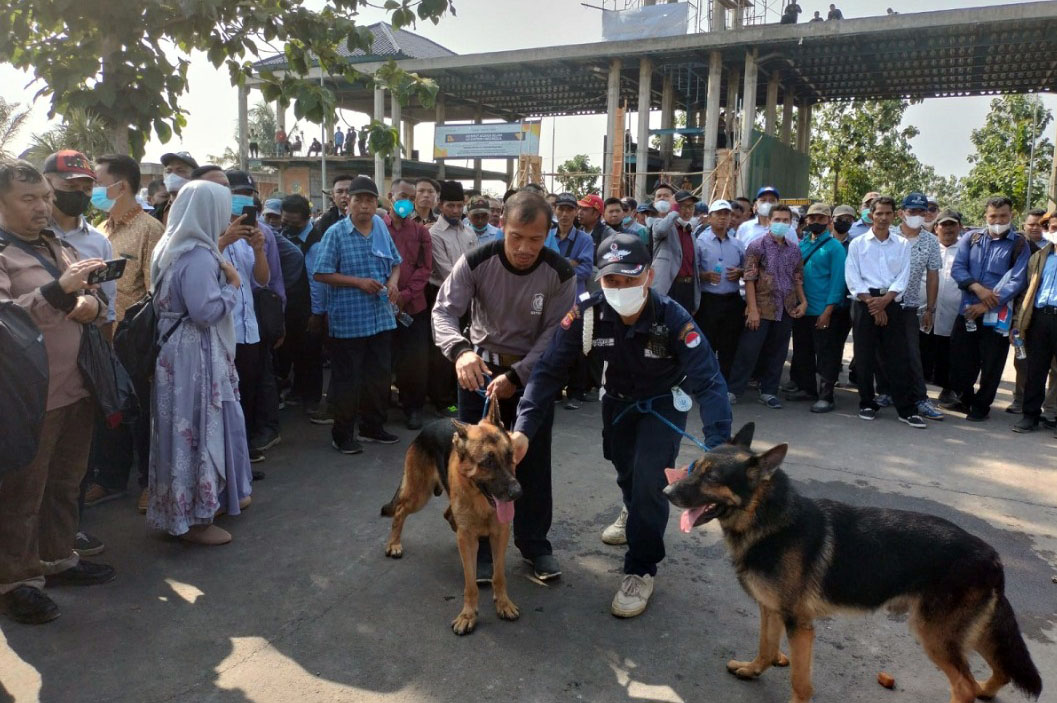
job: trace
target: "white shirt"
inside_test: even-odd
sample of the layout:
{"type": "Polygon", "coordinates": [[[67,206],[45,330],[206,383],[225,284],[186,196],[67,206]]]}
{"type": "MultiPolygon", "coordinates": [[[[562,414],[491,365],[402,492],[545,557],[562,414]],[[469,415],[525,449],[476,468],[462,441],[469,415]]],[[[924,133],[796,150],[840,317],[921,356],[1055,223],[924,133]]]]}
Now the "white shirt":
{"type": "MultiPolygon", "coordinates": [[[[769,225],[761,225],[757,217],[744,222],[739,226],[735,237],[746,247],[753,241],[761,236],[768,233],[769,229],[769,225]]],[[[799,240],[796,234],[795,227],[791,227],[785,238],[789,242],[795,245],[799,246],[799,240]]]]}
{"type": "MultiPolygon", "coordinates": [[[[940,243],[941,260],[942,264],[938,272],[939,280],[933,331],[937,335],[946,337],[951,335],[955,320],[960,311],[962,292],[951,276],[951,269],[957,254],[957,242],[949,247],[945,247],[940,243]]],[[[921,283],[921,300],[925,300],[925,284],[924,279],[921,283]]]]}
{"type": "Polygon", "coordinates": [[[859,294],[867,294],[871,288],[878,289],[886,289],[897,292],[895,300],[900,302],[909,278],[911,245],[909,241],[900,235],[891,232],[885,241],[878,240],[872,231],[851,241],[846,262],[845,276],[847,285],[853,299],[857,298],[859,294]]]}

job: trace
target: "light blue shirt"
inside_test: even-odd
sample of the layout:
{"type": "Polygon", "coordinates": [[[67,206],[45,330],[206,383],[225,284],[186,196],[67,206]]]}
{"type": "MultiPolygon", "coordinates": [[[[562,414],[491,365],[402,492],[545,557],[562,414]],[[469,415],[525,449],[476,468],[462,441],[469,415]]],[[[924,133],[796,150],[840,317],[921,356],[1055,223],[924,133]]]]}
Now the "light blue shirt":
{"type": "Polygon", "coordinates": [[[241,286],[235,291],[236,304],[232,312],[236,335],[236,344],[255,344],[261,341],[256,316],[253,298],[253,286],[247,283],[254,281],[253,274],[255,258],[253,247],[244,239],[240,238],[225,248],[222,254],[236,269],[242,282],[241,286]]]}
{"type": "Polygon", "coordinates": [[[1047,258],[1043,269],[1042,278],[1036,297],[1035,307],[1038,308],[1049,306],[1057,306],[1057,256],[1052,251],[1047,258]]]}
{"type": "Polygon", "coordinates": [[[702,282],[701,288],[702,292],[716,294],[738,293],[740,288],[739,281],[730,281],[726,279],[727,270],[733,268],[742,268],[745,254],[745,245],[733,235],[732,231],[728,230],[727,236],[722,241],[716,236],[710,227],[706,227],[697,237],[695,243],[698,264],[700,272],[713,273],[717,267],[722,269],[721,282],[717,284],[702,282]]]}
{"type": "MultiPolygon", "coordinates": [[[[305,256],[305,262],[306,272],[309,282],[311,310],[312,315],[323,315],[326,311],[328,286],[315,280],[313,276],[316,272],[319,253],[319,241],[310,247],[305,256]]],[[[306,241],[313,228],[313,224],[310,220],[299,234],[294,237],[302,243],[306,241]]]]}
{"type": "MultiPolygon", "coordinates": [[[[81,215],[76,228],[66,233],[56,222],[50,223],[49,227],[60,238],[72,246],[78,253],[81,258],[99,258],[105,261],[114,258],[111,244],[108,238],[89,223],[81,215]]],[[[117,281],[113,280],[99,285],[108,299],[107,322],[112,322],[116,321],[115,303],[117,292],[117,281]]]]}
{"type": "MultiPolygon", "coordinates": [[[[549,231],[549,232],[545,240],[544,245],[547,248],[560,253],[559,249],[558,240],[556,233],[556,226],[549,231]]],[[[501,240],[504,238],[504,234],[502,230],[497,230],[498,234],[495,239],[501,240]]]]}
{"type": "Polygon", "coordinates": [[[467,221],[467,226],[473,231],[477,238],[478,246],[489,243],[501,237],[500,229],[490,224],[486,224],[485,231],[482,233],[477,232],[467,221]]]}

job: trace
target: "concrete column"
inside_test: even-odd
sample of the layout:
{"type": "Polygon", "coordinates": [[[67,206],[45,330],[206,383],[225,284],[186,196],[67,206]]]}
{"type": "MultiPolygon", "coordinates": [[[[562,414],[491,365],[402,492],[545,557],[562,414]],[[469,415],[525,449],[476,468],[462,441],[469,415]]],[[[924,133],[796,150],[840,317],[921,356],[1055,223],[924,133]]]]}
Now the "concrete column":
{"type": "MultiPolygon", "coordinates": [[[[481,191],[482,185],[482,159],[476,159],[473,161],[474,177],[474,183],[473,188],[479,192],[481,191]]],[[[483,107],[478,103],[475,114],[475,124],[481,124],[483,115],[483,107]]]]}
{"type": "Polygon", "coordinates": [[[744,24],[744,16],[745,8],[739,3],[737,7],[733,10],[733,28],[737,29],[742,27],[744,24]]]}
{"type": "Polygon", "coordinates": [[[640,60],[639,73],[639,89],[637,106],[638,112],[635,188],[634,198],[641,203],[646,198],[648,162],[649,122],[651,95],[651,84],[653,64],[650,59],[645,57],[640,60]]]}
{"type": "Polygon", "coordinates": [[[238,87],[238,145],[239,167],[242,170],[248,170],[248,144],[249,140],[248,127],[248,89],[244,84],[238,87]]]}
{"type": "Polygon", "coordinates": [[[755,118],[758,71],[757,64],[758,50],[754,48],[751,52],[746,52],[744,71],[744,83],[742,92],[743,102],[743,107],[741,127],[741,138],[738,167],[738,193],[743,195],[749,191],[749,167],[750,153],[752,146],[752,134],[755,118]]]}
{"type": "Polygon", "coordinates": [[[510,158],[512,159],[507,159],[506,174],[506,179],[507,189],[513,188],[515,167],[516,159],[510,158]]]}
{"type": "Polygon", "coordinates": [[[813,105],[809,98],[804,97],[800,101],[800,107],[798,115],[797,150],[803,153],[807,154],[810,146],[810,130],[813,105]]]}
{"type": "Polygon", "coordinates": [[[707,201],[711,199],[714,182],[714,172],[716,165],[716,158],[717,138],[719,129],[720,93],[722,74],[722,54],[718,51],[712,51],[709,56],[709,70],[706,107],[702,127],[704,131],[703,137],[702,183],[702,199],[707,201]]]}
{"type": "MultiPolygon", "coordinates": [[[[401,105],[395,92],[390,93],[391,101],[391,124],[397,131],[398,139],[401,139],[402,135],[401,127],[402,125],[401,105]]],[[[394,180],[402,176],[402,153],[401,148],[404,144],[398,144],[392,156],[391,176],[394,180]]]]}
{"type": "Polygon", "coordinates": [[[613,59],[610,64],[607,89],[607,113],[606,144],[604,149],[603,178],[603,193],[606,198],[611,193],[613,177],[613,162],[617,140],[623,140],[623,125],[616,122],[620,95],[620,75],[622,64],[621,59],[613,59]]]}
{"type": "Polygon", "coordinates": [[[414,141],[414,128],[416,123],[410,120],[404,120],[402,125],[403,141],[405,148],[405,154],[408,159],[413,159],[413,153],[415,148],[414,141]]]}
{"type": "MultiPolygon", "coordinates": [[[[286,110],[277,100],[274,107],[276,119],[276,128],[286,131],[286,110]]],[[[277,155],[274,139],[274,134],[269,135],[262,135],[264,143],[261,145],[266,153],[277,155]],[[266,144],[271,146],[265,147],[266,144]]],[[[287,192],[280,182],[280,188],[283,193],[287,192]]],[[[307,144],[304,148],[307,149],[307,144]]]]}
{"type": "MultiPolygon", "coordinates": [[[[443,93],[437,94],[435,105],[435,126],[443,125],[445,121],[445,97],[443,93]]],[[[445,160],[438,160],[437,179],[442,181],[446,176],[445,160]]],[[[431,152],[433,147],[431,145],[431,152]]],[[[434,144],[436,139],[435,135],[434,144]]]]}
{"type": "Polygon", "coordinates": [[[712,0],[712,9],[711,32],[722,31],[726,29],[725,7],[720,0],[712,0]]]}
{"type": "MultiPolygon", "coordinates": [[[[380,87],[376,87],[374,91],[374,112],[373,119],[381,124],[385,122],[385,99],[384,89],[380,87]]],[[[380,193],[385,191],[385,186],[384,182],[385,174],[384,162],[383,157],[379,154],[374,154],[374,179],[380,193]]]]}
{"type": "MultiPolygon", "coordinates": [[[[673,128],[674,121],[674,84],[670,74],[666,74],[663,78],[662,85],[661,116],[661,127],[665,129],[673,128]]],[[[674,138],[670,135],[662,135],[660,142],[660,151],[664,168],[669,169],[672,158],[674,138]]]]}
{"type": "Polygon", "coordinates": [[[779,86],[779,73],[776,71],[771,74],[768,82],[765,111],[765,134],[771,136],[775,136],[777,131],[777,109],[779,86]]]}
{"type": "Polygon", "coordinates": [[[794,97],[793,91],[787,87],[783,91],[783,110],[780,137],[781,141],[785,144],[792,145],[792,125],[793,119],[794,97]]]}
{"type": "Polygon", "coordinates": [[[737,67],[732,67],[728,73],[728,80],[726,104],[726,123],[724,126],[724,130],[727,136],[727,148],[733,149],[734,144],[734,140],[739,89],[741,78],[740,72],[737,67]]]}

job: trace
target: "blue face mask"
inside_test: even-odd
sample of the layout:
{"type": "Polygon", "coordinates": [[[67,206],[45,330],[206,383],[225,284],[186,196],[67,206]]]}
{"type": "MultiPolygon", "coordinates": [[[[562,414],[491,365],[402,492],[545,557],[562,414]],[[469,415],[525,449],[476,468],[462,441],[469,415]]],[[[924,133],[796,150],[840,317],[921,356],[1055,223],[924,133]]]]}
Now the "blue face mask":
{"type": "Polygon", "coordinates": [[[100,186],[98,185],[93,187],[92,191],[91,200],[92,205],[103,212],[110,212],[116,201],[107,196],[108,186],[100,186]]]}
{"type": "Polygon", "coordinates": [[[870,210],[866,208],[861,210],[861,218],[864,224],[872,224],[872,219],[870,215],[870,210]]]}
{"type": "Polygon", "coordinates": [[[231,212],[233,216],[238,216],[242,215],[243,209],[247,207],[255,207],[254,197],[246,195],[233,194],[232,199],[231,212]]]}
{"type": "Polygon", "coordinates": [[[634,218],[630,215],[624,217],[622,221],[622,225],[626,227],[632,223],[633,219],[634,218]]]}
{"type": "Polygon", "coordinates": [[[772,234],[777,237],[785,237],[791,229],[791,225],[789,223],[781,222],[772,222],[769,227],[772,234]]]}
{"type": "Polygon", "coordinates": [[[395,212],[399,217],[404,218],[408,217],[414,211],[414,203],[408,199],[403,199],[393,202],[393,208],[395,212]]]}

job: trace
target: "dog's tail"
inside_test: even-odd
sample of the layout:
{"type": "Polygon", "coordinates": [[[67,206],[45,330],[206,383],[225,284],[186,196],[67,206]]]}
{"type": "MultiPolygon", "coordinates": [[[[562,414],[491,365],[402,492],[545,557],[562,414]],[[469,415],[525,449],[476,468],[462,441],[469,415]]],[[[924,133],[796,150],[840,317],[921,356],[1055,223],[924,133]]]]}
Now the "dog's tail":
{"type": "Polygon", "coordinates": [[[381,507],[380,513],[382,517],[394,517],[396,506],[403,484],[403,478],[401,481],[398,485],[392,499],[381,507]]]}
{"type": "Polygon", "coordinates": [[[1004,594],[1000,594],[993,613],[986,637],[990,637],[994,655],[999,665],[1010,678],[1015,686],[1026,694],[1036,699],[1040,696],[1042,688],[1041,677],[1031,657],[1018,626],[1013,609],[1004,594]]]}

